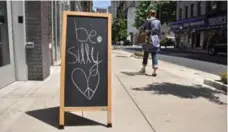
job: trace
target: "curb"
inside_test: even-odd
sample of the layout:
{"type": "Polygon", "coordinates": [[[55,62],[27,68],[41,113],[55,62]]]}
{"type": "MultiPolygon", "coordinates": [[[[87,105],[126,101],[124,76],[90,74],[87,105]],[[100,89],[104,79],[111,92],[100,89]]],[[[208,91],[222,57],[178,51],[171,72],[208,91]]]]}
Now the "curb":
{"type": "Polygon", "coordinates": [[[223,91],[227,92],[227,85],[224,84],[220,82],[208,79],[204,79],[204,84],[208,85],[215,88],[219,90],[223,90],[223,91]]]}

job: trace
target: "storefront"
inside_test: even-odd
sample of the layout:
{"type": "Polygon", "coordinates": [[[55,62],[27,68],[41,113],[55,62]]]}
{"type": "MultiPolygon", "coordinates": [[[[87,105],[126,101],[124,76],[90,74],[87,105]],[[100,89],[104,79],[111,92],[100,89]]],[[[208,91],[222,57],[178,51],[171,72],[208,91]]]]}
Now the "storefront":
{"type": "MultiPolygon", "coordinates": [[[[216,35],[220,36],[220,39],[225,40],[227,40],[227,15],[225,14],[222,15],[221,13],[219,16],[212,16],[208,18],[208,26],[209,28],[207,32],[208,32],[208,36],[210,36],[210,38],[211,38],[216,35]]],[[[223,42],[226,43],[228,42],[223,42]]]]}
{"type": "Polygon", "coordinates": [[[50,72],[50,55],[48,33],[49,33],[48,26],[48,2],[40,3],[40,1],[33,2],[23,1],[0,1],[0,79],[0,88],[1,88],[15,81],[39,80],[43,80],[49,76],[50,72]],[[41,19],[41,13],[44,16],[41,19]]]}
{"type": "MultiPolygon", "coordinates": [[[[25,36],[25,28],[24,23],[19,22],[18,20],[18,16],[22,16],[24,15],[23,9],[24,10],[23,2],[1,1],[0,2],[0,79],[1,77],[0,84],[0,88],[15,81],[16,80],[27,80],[27,74],[25,54],[25,45],[26,41],[25,36]]],[[[21,22],[22,21],[23,22],[23,16],[21,22]]]]}
{"type": "MultiPolygon", "coordinates": [[[[62,12],[65,10],[69,10],[69,3],[58,2],[44,1],[0,1],[0,88],[1,88],[15,81],[20,81],[37,80],[41,81],[47,78],[50,74],[50,68],[52,60],[56,61],[60,60],[60,44],[61,28],[62,12]]],[[[77,4],[75,2],[75,6],[79,5],[81,2],[77,4]]]]}
{"type": "Polygon", "coordinates": [[[188,19],[171,23],[171,30],[175,32],[176,38],[180,39],[177,43],[180,47],[187,48],[196,48],[205,49],[208,47],[208,43],[212,37],[216,34],[220,36],[226,36],[227,30],[227,18],[226,14],[219,14],[221,15],[213,16],[204,16],[193,18],[188,19]],[[178,43],[179,41],[179,45],[178,43]]]}
{"type": "Polygon", "coordinates": [[[6,10],[10,8],[8,6],[7,8],[7,3],[3,1],[0,1],[0,77],[1,79],[0,83],[0,87],[12,82],[15,80],[15,72],[14,66],[12,44],[12,33],[9,31],[7,30],[11,27],[9,25],[11,21],[10,19],[10,15],[9,11],[6,10]]]}
{"type": "Polygon", "coordinates": [[[201,16],[201,17],[192,18],[178,21],[171,23],[171,29],[174,33],[175,31],[176,38],[178,38],[179,39],[177,43],[177,45],[181,48],[201,48],[202,46],[204,33],[203,30],[205,28],[206,22],[206,18],[205,16],[201,16]]]}

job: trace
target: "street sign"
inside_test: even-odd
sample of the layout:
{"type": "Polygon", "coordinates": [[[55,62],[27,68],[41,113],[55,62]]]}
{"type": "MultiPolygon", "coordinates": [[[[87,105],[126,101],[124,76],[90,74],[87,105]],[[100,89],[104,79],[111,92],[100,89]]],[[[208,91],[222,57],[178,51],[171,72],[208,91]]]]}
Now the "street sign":
{"type": "Polygon", "coordinates": [[[106,110],[108,113],[108,126],[111,127],[112,126],[111,119],[111,56],[111,15],[104,13],[96,13],[80,12],[64,11],[62,30],[63,29],[62,35],[61,70],[61,78],[60,101],[60,128],[63,128],[64,124],[64,115],[65,111],[102,111],[106,110]]]}

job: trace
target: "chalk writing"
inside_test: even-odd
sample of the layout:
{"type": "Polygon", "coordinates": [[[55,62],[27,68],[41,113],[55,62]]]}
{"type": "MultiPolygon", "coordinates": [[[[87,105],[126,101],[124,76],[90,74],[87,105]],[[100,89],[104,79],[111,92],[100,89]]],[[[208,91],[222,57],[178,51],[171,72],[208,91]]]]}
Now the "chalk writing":
{"type": "Polygon", "coordinates": [[[80,42],[87,42],[88,40],[93,44],[97,43],[91,40],[91,37],[95,37],[97,34],[98,33],[94,30],[89,31],[91,32],[86,31],[88,30],[82,27],[77,28],[77,25],[75,20],[74,19],[75,31],[76,39],[80,42]],[[83,39],[81,38],[79,39],[78,31],[79,32],[83,33],[81,34],[85,33],[86,35],[87,36],[83,39]]]}
{"type": "Polygon", "coordinates": [[[77,23],[74,19],[75,30],[74,28],[76,42],[80,42],[75,46],[71,47],[67,49],[67,54],[68,52],[71,56],[72,60],[67,63],[71,65],[72,65],[77,64],[81,65],[92,64],[92,65],[88,71],[84,71],[83,67],[78,67],[75,65],[76,67],[72,72],[71,74],[71,78],[72,82],[79,92],[89,100],[93,99],[92,98],[95,94],[99,86],[100,80],[99,64],[103,62],[103,60],[99,60],[99,51],[96,51],[95,47],[94,46],[98,43],[96,42],[100,43],[102,42],[102,38],[101,36],[97,36],[97,34],[96,30],[94,30],[88,31],[86,28],[82,27],[77,27],[77,23]],[[75,76],[79,74],[82,75],[82,79],[76,79],[75,76]],[[95,84],[91,85],[90,80],[96,81],[95,84]],[[84,88],[83,87],[79,87],[79,82],[81,83],[80,84],[84,83],[86,85],[82,85],[84,88]],[[97,37],[97,41],[97,42],[91,39],[95,37],[97,37]],[[84,77],[85,82],[84,82],[80,82],[84,77]],[[78,33],[82,34],[84,35],[78,35],[80,34],[78,33]]]}

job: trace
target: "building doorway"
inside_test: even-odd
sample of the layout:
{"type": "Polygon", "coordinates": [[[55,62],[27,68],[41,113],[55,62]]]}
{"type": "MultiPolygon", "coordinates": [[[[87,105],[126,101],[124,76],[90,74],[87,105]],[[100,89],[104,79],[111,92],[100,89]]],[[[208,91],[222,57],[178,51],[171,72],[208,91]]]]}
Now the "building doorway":
{"type": "Polygon", "coordinates": [[[194,49],[195,44],[195,40],[196,34],[194,33],[192,33],[192,39],[191,37],[192,41],[191,48],[194,49]]]}
{"type": "Polygon", "coordinates": [[[15,71],[13,55],[12,38],[12,32],[10,32],[12,28],[11,24],[8,22],[11,22],[11,12],[8,11],[12,10],[8,8],[10,8],[10,2],[12,1],[0,1],[0,79],[1,77],[0,84],[0,88],[14,81],[15,81],[15,71]]]}
{"type": "Polygon", "coordinates": [[[196,46],[194,47],[199,48],[200,46],[200,32],[197,32],[196,35],[195,39],[196,38],[195,44],[196,46]]]}

